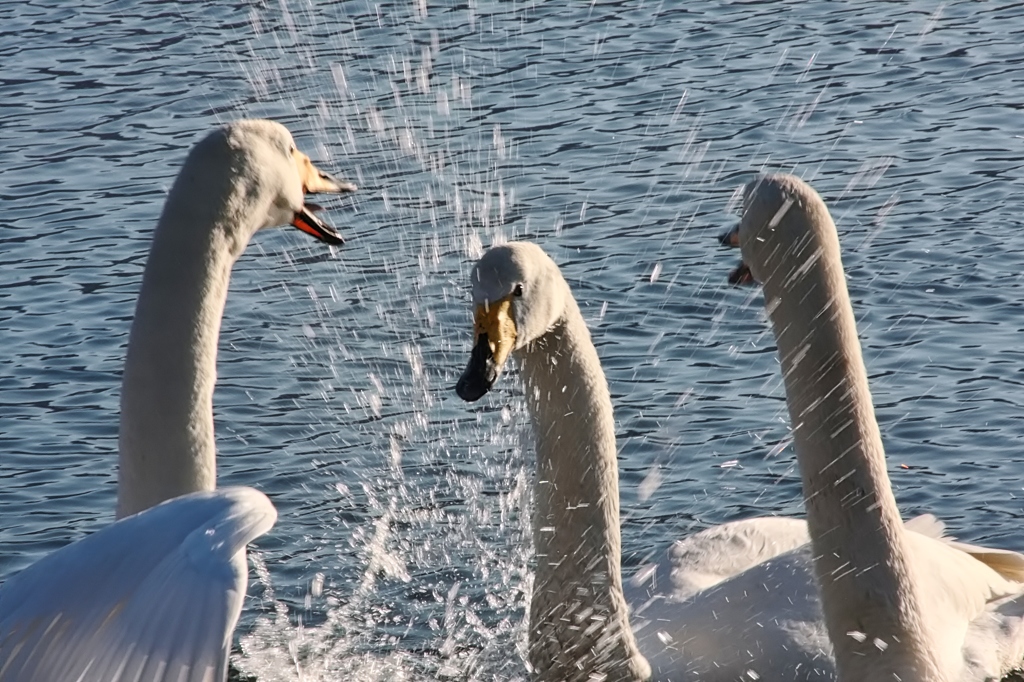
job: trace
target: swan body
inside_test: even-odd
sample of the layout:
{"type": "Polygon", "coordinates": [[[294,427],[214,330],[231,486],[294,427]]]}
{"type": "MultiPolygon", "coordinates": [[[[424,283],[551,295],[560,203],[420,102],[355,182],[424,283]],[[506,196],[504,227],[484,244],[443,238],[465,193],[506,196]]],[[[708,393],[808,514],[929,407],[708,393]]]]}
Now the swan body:
{"type": "MultiPolygon", "coordinates": [[[[806,522],[800,520],[768,517],[731,522],[702,531],[674,544],[655,564],[641,567],[629,581],[622,581],[616,450],[610,393],[597,354],[571,291],[553,261],[534,243],[510,243],[487,251],[471,274],[476,339],[470,360],[455,389],[464,400],[477,400],[496,383],[509,357],[518,358],[535,435],[537,463],[533,528],[537,565],[530,611],[529,662],[535,680],[809,680],[832,680],[835,674],[829,639],[822,618],[806,522]]],[[[928,515],[908,522],[911,533],[942,548],[955,545],[965,558],[968,548],[985,558],[991,550],[959,545],[941,537],[943,525],[928,515]]],[[[994,550],[1000,559],[990,559],[1008,574],[1024,569],[1024,556],[994,550]]],[[[972,628],[972,633],[991,626],[987,621],[972,628]]]]}
{"type": "Polygon", "coordinates": [[[146,682],[213,682],[225,679],[232,634],[245,597],[247,567],[244,546],[273,527],[277,511],[263,493],[249,488],[225,488],[179,497],[122,520],[49,555],[7,581],[0,589],[0,682],[27,682],[140,680],[146,682]]]}
{"type": "Polygon", "coordinates": [[[804,520],[782,517],[757,517],[730,522],[709,528],[677,541],[665,552],[657,563],[644,566],[626,583],[627,592],[643,590],[644,597],[649,598],[658,592],[659,581],[666,581],[672,586],[671,593],[675,600],[682,600],[731,578],[761,563],[810,542],[804,520]]]}
{"type": "Polygon", "coordinates": [[[215,130],[193,148],[171,189],[154,234],[131,329],[122,384],[119,444],[118,518],[129,515],[181,494],[215,488],[216,466],[212,402],[216,373],[217,344],[232,266],[257,230],[289,223],[328,243],[342,243],[336,232],[314,216],[304,202],[306,192],[347,193],[356,188],[315,168],[307,157],[297,150],[289,130],[276,122],[244,119],[215,130]]]}
{"type": "Polygon", "coordinates": [[[1024,555],[950,542],[910,532],[903,526],[891,488],[842,265],[837,231],[824,203],[812,188],[794,176],[780,174],[761,177],[747,185],[738,236],[746,267],[762,285],[779,352],[803,486],[815,573],[820,587],[824,619],[833,648],[840,680],[942,681],[996,679],[1021,665],[1024,641],[1020,618],[1024,555]]]}

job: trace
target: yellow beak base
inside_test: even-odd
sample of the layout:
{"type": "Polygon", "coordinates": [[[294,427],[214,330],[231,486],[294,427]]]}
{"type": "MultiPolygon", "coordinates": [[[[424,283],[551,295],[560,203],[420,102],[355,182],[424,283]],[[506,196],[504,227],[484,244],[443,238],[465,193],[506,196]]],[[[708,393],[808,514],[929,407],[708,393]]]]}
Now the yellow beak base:
{"type": "Polygon", "coordinates": [[[474,315],[475,341],[469,362],[456,387],[457,395],[470,402],[477,400],[489,391],[497,380],[509,355],[514,347],[517,335],[515,323],[510,314],[510,309],[512,300],[510,295],[492,304],[484,304],[477,307],[474,315]]]}

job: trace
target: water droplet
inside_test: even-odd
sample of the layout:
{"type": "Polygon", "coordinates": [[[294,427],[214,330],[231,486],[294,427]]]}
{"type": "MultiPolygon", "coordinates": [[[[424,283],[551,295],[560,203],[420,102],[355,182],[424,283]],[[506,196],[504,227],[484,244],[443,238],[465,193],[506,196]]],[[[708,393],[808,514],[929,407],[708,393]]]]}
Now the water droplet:
{"type": "Polygon", "coordinates": [[[644,479],[638,486],[638,497],[641,502],[646,502],[655,493],[662,483],[663,479],[659,466],[657,465],[651,467],[644,479]]]}

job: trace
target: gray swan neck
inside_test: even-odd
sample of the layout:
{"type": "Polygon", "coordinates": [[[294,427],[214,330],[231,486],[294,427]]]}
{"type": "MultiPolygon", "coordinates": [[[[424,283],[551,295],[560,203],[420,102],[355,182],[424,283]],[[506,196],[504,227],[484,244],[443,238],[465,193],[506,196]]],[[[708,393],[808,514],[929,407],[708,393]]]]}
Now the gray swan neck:
{"type": "Polygon", "coordinates": [[[943,679],[933,652],[929,651],[919,595],[899,513],[887,473],[884,451],[873,408],[834,224],[822,206],[823,214],[807,220],[806,230],[763,279],[765,299],[777,341],[813,547],[826,624],[835,648],[838,669],[842,680],[893,679],[930,681],[943,679]]]}
{"type": "Polygon", "coordinates": [[[575,302],[570,296],[565,313],[555,326],[520,353],[527,402],[535,430],[537,464],[533,529],[537,568],[530,612],[529,657],[536,679],[569,681],[599,679],[633,682],[650,678],[650,667],[637,649],[622,591],[618,477],[613,413],[607,382],[587,327],[575,302]]]}
{"type": "Polygon", "coordinates": [[[153,237],[131,328],[122,383],[119,446],[118,519],[140,511],[166,500],[190,492],[215,489],[216,461],[212,403],[216,374],[217,345],[232,267],[258,226],[252,217],[267,211],[258,194],[237,180],[193,176],[184,168],[171,190],[153,237]]]}

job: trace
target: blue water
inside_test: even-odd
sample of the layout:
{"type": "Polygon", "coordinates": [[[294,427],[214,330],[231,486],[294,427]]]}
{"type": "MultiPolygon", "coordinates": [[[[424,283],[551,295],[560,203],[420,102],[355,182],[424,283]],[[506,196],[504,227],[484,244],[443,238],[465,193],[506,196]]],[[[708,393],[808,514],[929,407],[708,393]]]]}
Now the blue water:
{"type": "Polygon", "coordinates": [[[530,455],[523,403],[512,375],[484,402],[467,407],[450,390],[467,358],[471,334],[466,274],[481,248],[504,238],[534,238],[562,265],[594,333],[615,401],[620,450],[624,544],[628,563],[698,528],[752,514],[800,514],[801,506],[777,364],[758,293],[724,284],[736,257],[714,239],[735,220],[735,191],[758,169],[796,171],[822,192],[836,218],[896,496],[905,515],[934,511],[959,538],[1024,550],[1024,379],[1022,267],[1024,260],[1024,64],[1020,8],[996,2],[491,2],[187,3],[56,1],[0,4],[0,577],[111,521],[114,502],[119,371],[151,228],[185,151],[210,128],[232,118],[265,116],[283,121],[314,159],[361,186],[354,199],[330,203],[329,217],[350,241],[336,252],[285,229],[259,234],[236,266],[222,332],[216,405],[220,482],[256,486],[271,496],[282,515],[273,532],[258,542],[238,666],[266,680],[523,679],[524,594],[529,590],[530,455]]]}

